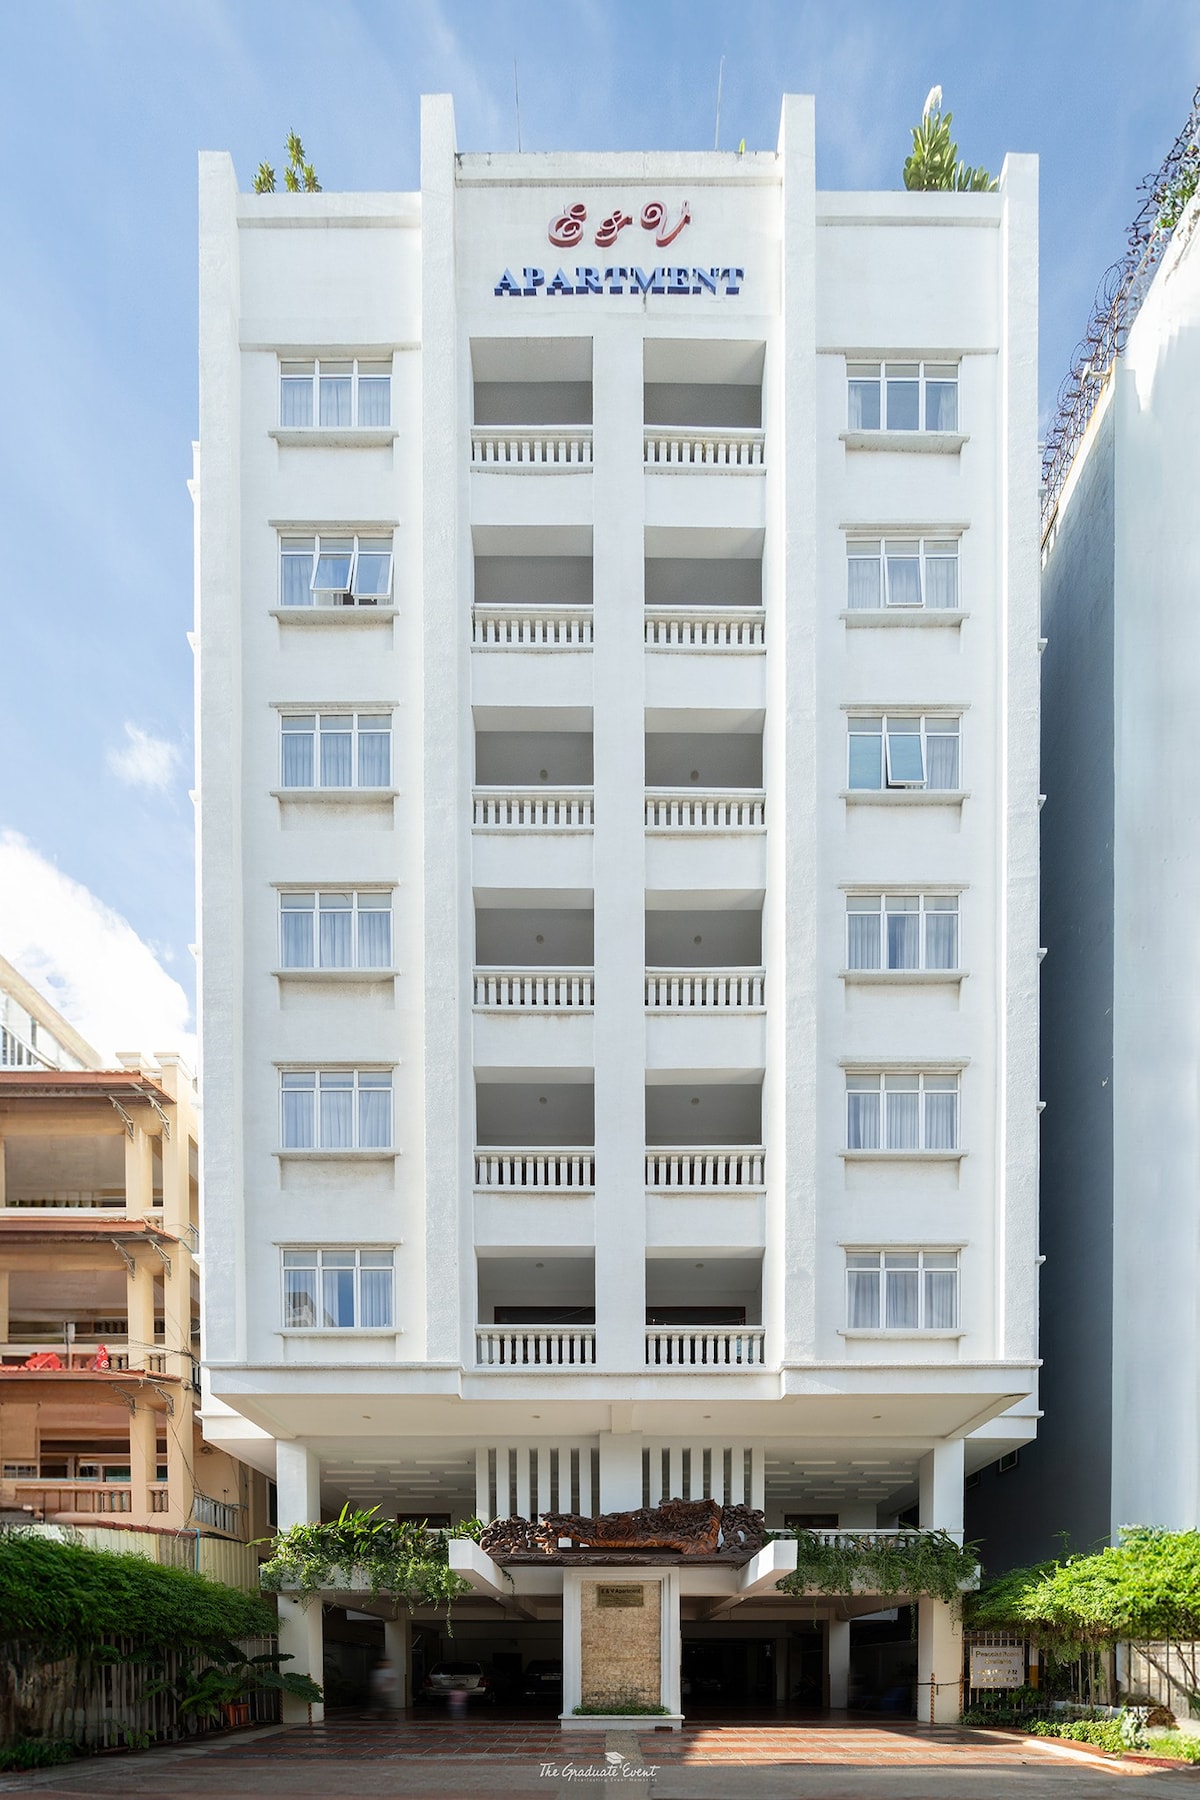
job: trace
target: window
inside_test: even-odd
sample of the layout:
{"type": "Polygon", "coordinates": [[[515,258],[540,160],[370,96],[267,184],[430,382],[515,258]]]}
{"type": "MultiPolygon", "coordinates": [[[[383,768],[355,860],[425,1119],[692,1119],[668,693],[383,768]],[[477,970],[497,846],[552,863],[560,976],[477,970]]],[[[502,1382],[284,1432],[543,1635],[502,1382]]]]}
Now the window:
{"type": "Polygon", "coordinates": [[[932,791],[957,791],[960,785],[959,718],[946,716],[890,715],[854,715],[849,716],[848,787],[855,791],[909,788],[923,788],[932,791]]]}
{"type": "Polygon", "coordinates": [[[387,428],[390,424],[391,361],[309,359],[281,362],[279,423],[282,428],[351,428],[387,428]]]}
{"type": "Polygon", "coordinates": [[[958,896],[938,894],[875,894],[854,894],[847,897],[847,969],[856,971],[887,970],[957,970],[959,965],[958,896]]]}
{"type": "Polygon", "coordinates": [[[285,1071],[281,1073],[281,1145],[284,1150],[320,1150],[333,1152],[360,1149],[390,1149],[392,1142],[392,1078],[390,1070],[338,1070],[285,1071]]]}
{"type": "Polygon", "coordinates": [[[959,1074],[908,1073],[853,1073],[847,1073],[847,1149],[852,1150],[907,1152],[952,1151],[958,1148],[959,1074]]]}
{"type": "Polygon", "coordinates": [[[959,608],[958,539],[917,538],[907,539],[847,539],[847,610],[917,609],[952,610],[959,608]]]}
{"type": "Polygon", "coordinates": [[[281,716],[281,786],[285,789],[312,789],[388,788],[391,783],[391,720],[388,714],[312,713],[281,716]]]}
{"type": "Polygon", "coordinates": [[[914,1249],[846,1253],[847,1302],[845,1310],[848,1330],[930,1331],[952,1331],[958,1328],[958,1253],[914,1249]]]}
{"type": "Polygon", "coordinates": [[[390,1250],[358,1250],[351,1248],[304,1248],[283,1250],[283,1316],[285,1329],[391,1328],[394,1317],[394,1253],[390,1250]]]}
{"type": "Polygon", "coordinates": [[[847,363],[848,387],[848,430],[855,431],[889,430],[902,431],[958,432],[958,365],[953,363],[898,362],[847,363]]]}
{"type": "Polygon", "coordinates": [[[282,608],[318,606],[375,606],[389,603],[392,580],[392,538],[319,534],[308,536],[283,536],[280,541],[280,604],[282,608]]]}
{"type": "Polygon", "coordinates": [[[280,896],[280,966],[285,969],[389,969],[392,963],[391,896],[387,891],[284,892],[280,896]]]}

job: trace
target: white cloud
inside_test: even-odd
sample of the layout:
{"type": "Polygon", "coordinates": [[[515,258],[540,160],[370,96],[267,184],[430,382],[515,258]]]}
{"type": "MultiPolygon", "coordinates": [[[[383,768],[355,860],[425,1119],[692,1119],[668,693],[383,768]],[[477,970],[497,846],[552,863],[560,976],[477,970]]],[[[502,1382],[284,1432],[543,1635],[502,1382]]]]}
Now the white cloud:
{"type": "Polygon", "coordinates": [[[182,987],[168,975],[132,926],[85,887],[48,862],[18,832],[0,832],[0,951],[110,1063],[118,1050],[177,1050],[194,1068],[195,1050],[188,999],[182,987]]]}
{"type": "Polygon", "coordinates": [[[108,769],[127,785],[161,792],[169,788],[181,755],[177,746],[127,721],[124,726],[126,742],[123,746],[109,749],[106,758],[108,769]]]}

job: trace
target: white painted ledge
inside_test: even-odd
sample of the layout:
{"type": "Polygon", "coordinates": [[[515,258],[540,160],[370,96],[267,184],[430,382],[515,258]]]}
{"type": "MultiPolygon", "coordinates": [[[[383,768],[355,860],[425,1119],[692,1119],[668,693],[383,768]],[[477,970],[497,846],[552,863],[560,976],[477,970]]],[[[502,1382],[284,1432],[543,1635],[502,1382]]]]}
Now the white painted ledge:
{"type": "Polygon", "coordinates": [[[379,607],[355,607],[298,606],[269,608],[269,615],[284,624],[311,627],[328,627],[340,629],[389,623],[396,617],[397,609],[394,605],[379,607]]]}
{"type": "Polygon", "coordinates": [[[886,609],[843,609],[838,615],[848,628],[958,628],[971,612],[958,609],[936,609],[891,607],[886,609]]]}
{"type": "Polygon", "coordinates": [[[390,446],[399,435],[395,428],[309,427],[271,428],[268,435],[283,447],[342,448],[373,448],[390,446]]]}
{"type": "Polygon", "coordinates": [[[969,434],[922,431],[846,430],[839,435],[847,450],[955,455],[970,441],[969,434]]]}

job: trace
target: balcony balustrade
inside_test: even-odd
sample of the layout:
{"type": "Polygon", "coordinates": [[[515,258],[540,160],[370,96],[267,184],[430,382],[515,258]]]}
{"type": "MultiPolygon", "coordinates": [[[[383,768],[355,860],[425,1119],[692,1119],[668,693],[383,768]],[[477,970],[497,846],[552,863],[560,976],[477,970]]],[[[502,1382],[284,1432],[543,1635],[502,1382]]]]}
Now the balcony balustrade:
{"type": "Polygon", "coordinates": [[[759,968],[647,969],[645,979],[645,1003],[648,1010],[667,1011],[750,1009],[762,1010],[764,1003],[764,970],[759,968]]]}
{"type": "Polygon", "coordinates": [[[477,649],[572,650],[590,648],[593,642],[593,613],[590,607],[556,607],[532,605],[527,607],[489,606],[475,605],[472,614],[472,643],[477,649]]]}
{"type": "Polygon", "coordinates": [[[475,787],[473,821],[477,829],[569,831],[591,830],[593,826],[593,794],[591,789],[542,787],[531,789],[500,787],[475,787]]]}
{"type": "MultiPolygon", "coordinates": [[[[241,1509],[239,1505],[218,1501],[208,1496],[196,1493],[192,1502],[192,1523],[233,1536],[240,1536],[240,1517],[241,1509]]],[[[151,1489],[152,1510],[167,1511],[167,1491],[165,1487],[160,1490],[151,1489]],[[162,1506],[153,1504],[160,1493],[162,1498],[162,1506]]]]}
{"type": "Polygon", "coordinates": [[[0,1025],[0,1069],[52,1069],[55,1065],[8,1027],[0,1025]]]}
{"type": "Polygon", "coordinates": [[[706,832],[763,830],[765,822],[765,795],[761,790],[733,789],[702,792],[686,789],[652,788],[645,792],[645,822],[647,829],[666,832],[702,831],[706,832]]]}
{"type": "Polygon", "coordinates": [[[478,1189],[515,1192],[586,1193],[594,1190],[594,1148],[486,1148],[477,1148],[475,1155],[475,1184],[478,1189]]]}
{"type": "Polygon", "coordinates": [[[645,1159],[645,1177],[647,1190],[671,1192],[759,1192],[764,1186],[765,1151],[761,1146],[740,1145],[724,1147],[655,1146],[647,1149],[645,1159]]]}
{"type": "Polygon", "coordinates": [[[58,1357],[62,1370],[72,1372],[115,1372],[136,1371],[157,1374],[167,1373],[166,1351],[130,1349],[123,1335],[119,1338],[112,1334],[105,1336],[74,1337],[68,1351],[60,1333],[30,1335],[18,1342],[0,1343],[0,1362],[10,1368],[19,1367],[31,1357],[50,1354],[58,1357]],[[95,1365],[102,1345],[108,1360],[105,1367],[97,1371],[95,1365]]]}
{"type": "Polygon", "coordinates": [[[133,1492],[128,1483],[68,1481],[18,1481],[12,1484],[15,1490],[15,1502],[18,1507],[31,1507],[35,1513],[45,1518],[61,1513],[93,1514],[99,1516],[127,1515],[134,1511],[133,1492]]]}
{"type": "Polygon", "coordinates": [[[474,1003],[477,1008],[532,1011],[589,1010],[593,1004],[593,973],[587,969],[563,970],[535,967],[522,969],[476,968],[474,976],[474,1003]]]}
{"type": "MultiPolygon", "coordinates": [[[[124,1191],[112,1189],[66,1190],[28,1194],[8,1193],[4,1204],[6,1209],[54,1211],[99,1210],[122,1213],[126,1211],[126,1197],[124,1191]]],[[[161,1206],[161,1195],[155,1196],[154,1205],[161,1206]]]]}
{"type": "Polygon", "coordinates": [[[594,1327],[566,1326],[514,1326],[478,1325],[475,1332],[476,1366],[480,1368],[502,1368],[577,1369],[596,1365],[594,1327]]]}
{"type": "Polygon", "coordinates": [[[692,608],[678,607],[655,607],[645,609],[645,643],[648,648],[659,650],[764,650],[765,612],[763,608],[737,607],[723,608],[705,605],[692,608]]]}
{"type": "Polygon", "coordinates": [[[590,470],[592,463],[592,434],[590,426],[571,425],[567,426],[539,425],[526,427],[474,427],[471,436],[471,464],[474,469],[509,471],[590,470]]]}
{"type": "Polygon", "coordinates": [[[646,1366],[653,1370],[741,1370],[764,1367],[765,1331],[762,1327],[659,1326],[646,1328],[646,1366]]]}
{"type": "Polygon", "coordinates": [[[761,471],[764,466],[764,431],[760,428],[708,430],[646,426],[644,430],[644,457],[647,467],[711,471],[761,471]]]}

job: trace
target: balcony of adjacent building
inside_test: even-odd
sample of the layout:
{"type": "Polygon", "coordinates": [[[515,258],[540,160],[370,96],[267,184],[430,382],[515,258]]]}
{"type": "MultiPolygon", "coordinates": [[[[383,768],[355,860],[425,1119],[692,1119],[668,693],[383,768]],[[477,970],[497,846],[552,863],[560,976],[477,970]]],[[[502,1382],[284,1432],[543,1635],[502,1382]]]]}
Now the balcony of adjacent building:
{"type": "Polygon", "coordinates": [[[760,710],[738,711],[723,708],[647,709],[645,720],[645,811],[647,887],[651,889],[762,889],[765,885],[765,843],[766,809],[763,785],[763,715],[760,710]]]}
{"type": "Polygon", "coordinates": [[[765,972],[762,960],[762,892],[699,890],[688,893],[654,891],[647,895],[645,921],[646,1064],[649,1069],[762,1067],[765,1059],[765,972]]]}
{"type": "Polygon", "coordinates": [[[555,698],[590,698],[590,652],[593,641],[593,566],[590,528],[477,527],[473,533],[472,680],[475,703],[504,702],[520,687],[554,685],[555,698]]]}
{"type": "Polygon", "coordinates": [[[591,1066],[594,939],[593,897],[590,891],[491,890],[475,892],[475,964],[473,976],[474,1060],[478,1067],[493,1064],[591,1066]]]}
{"type": "Polygon", "coordinates": [[[713,527],[762,529],[765,518],[763,403],[764,346],[761,342],[648,338],[644,344],[643,455],[647,473],[646,518],[651,528],[687,526],[699,516],[713,527]]]}
{"type": "Polygon", "coordinates": [[[509,479],[545,475],[579,477],[589,475],[592,467],[592,346],[590,338],[515,338],[472,339],[473,411],[471,437],[472,472],[493,479],[473,486],[472,511],[475,522],[503,524],[512,517],[510,507],[545,511],[547,517],[536,522],[563,522],[573,515],[586,522],[592,497],[571,492],[578,481],[563,482],[558,492],[509,491],[509,479]]]}
{"type": "Polygon", "coordinates": [[[589,708],[475,707],[475,783],[473,797],[474,883],[477,888],[592,888],[593,770],[592,714],[589,708]]]}
{"type": "Polygon", "coordinates": [[[492,1252],[477,1256],[477,1297],[474,1359],[476,1368],[494,1370],[587,1371],[596,1365],[596,1303],[594,1254],[539,1250],[536,1254],[492,1252]]]}

